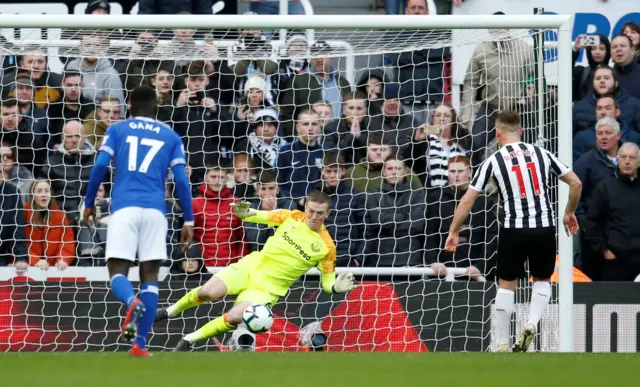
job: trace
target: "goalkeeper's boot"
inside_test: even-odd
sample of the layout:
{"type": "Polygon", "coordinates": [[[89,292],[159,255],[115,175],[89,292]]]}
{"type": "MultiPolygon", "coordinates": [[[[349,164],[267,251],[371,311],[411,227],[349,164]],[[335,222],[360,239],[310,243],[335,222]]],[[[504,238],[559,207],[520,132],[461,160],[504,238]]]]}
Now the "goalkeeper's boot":
{"type": "Polygon", "coordinates": [[[144,314],[146,309],[143,303],[136,297],[131,303],[128,309],[122,328],[121,334],[124,340],[128,342],[131,342],[135,340],[137,333],[138,323],[144,314]]]}
{"type": "Polygon", "coordinates": [[[153,355],[146,349],[141,349],[138,343],[134,343],[130,351],[129,352],[129,356],[132,357],[152,357],[153,355]]]}
{"type": "Polygon", "coordinates": [[[536,325],[527,325],[524,329],[518,338],[513,346],[512,351],[515,352],[527,352],[528,349],[535,336],[536,332],[536,325]]]}
{"type": "Polygon", "coordinates": [[[181,352],[190,351],[192,346],[192,343],[182,338],[174,349],[173,352],[181,352]]]}
{"type": "Polygon", "coordinates": [[[169,318],[168,313],[168,309],[166,308],[158,308],[156,312],[156,314],[154,322],[157,322],[165,320],[169,318]]]}

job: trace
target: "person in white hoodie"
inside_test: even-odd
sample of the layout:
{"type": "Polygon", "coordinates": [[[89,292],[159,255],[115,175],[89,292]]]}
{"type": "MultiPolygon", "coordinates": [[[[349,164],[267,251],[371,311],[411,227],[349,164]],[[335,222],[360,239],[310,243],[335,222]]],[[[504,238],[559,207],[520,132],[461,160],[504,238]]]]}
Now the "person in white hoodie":
{"type": "Polygon", "coordinates": [[[81,48],[81,57],[72,60],[65,66],[65,71],[76,71],[81,73],[83,86],[82,91],[82,97],[97,103],[104,95],[113,95],[121,102],[121,111],[125,112],[125,105],[124,88],[122,82],[118,73],[115,69],[111,60],[105,57],[100,57],[106,52],[109,43],[105,34],[101,32],[92,32],[84,35],[82,39],[81,48]]]}

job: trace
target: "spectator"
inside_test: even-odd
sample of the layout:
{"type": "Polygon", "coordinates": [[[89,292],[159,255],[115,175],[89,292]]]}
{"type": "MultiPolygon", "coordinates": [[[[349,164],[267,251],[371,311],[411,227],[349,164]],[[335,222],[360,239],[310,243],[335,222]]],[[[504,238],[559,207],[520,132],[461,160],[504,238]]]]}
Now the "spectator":
{"type": "Polygon", "coordinates": [[[199,283],[203,283],[210,279],[212,275],[208,271],[204,263],[202,251],[198,245],[191,245],[183,256],[180,254],[181,250],[177,249],[176,252],[177,254],[173,260],[170,271],[171,276],[171,280],[197,281],[199,283]]]}
{"type": "Polygon", "coordinates": [[[165,15],[186,14],[191,14],[212,15],[213,0],[189,0],[185,1],[161,0],[140,0],[138,14],[165,15]]]}
{"type": "Polygon", "coordinates": [[[592,195],[587,214],[587,225],[585,229],[591,248],[601,257],[602,271],[601,281],[633,281],[640,272],[640,262],[637,257],[640,253],[640,226],[637,220],[640,218],[640,208],[637,204],[637,199],[640,195],[640,181],[637,174],[638,166],[640,162],[640,149],[634,143],[624,143],[620,149],[618,155],[618,172],[616,176],[609,177],[600,184],[592,195]]]}
{"type": "Polygon", "coordinates": [[[636,62],[640,62],[640,24],[633,22],[628,22],[623,25],[622,32],[625,35],[629,37],[632,43],[632,47],[634,51],[634,58],[636,62]]]}
{"type": "Polygon", "coordinates": [[[630,130],[640,132],[640,100],[629,95],[623,88],[619,87],[616,74],[610,67],[599,65],[594,73],[593,92],[573,105],[573,118],[574,134],[582,130],[594,127],[596,122],[596,102],[599,97],[605,95],[615,95],[616,102],[620,109],[619,121],[630,130]]]}
{"type": "Polygon", "coordinates": [[[235,90],[239,91],[239,99],[243,100],[246,95],[248,88],[245,84],[254,76],[262,76],[264,81],[262,89],[264,94],[264,98],[270,106],[277,104],[278,100],[277,87],[274,91],[272,85],[277,85],[277,77],[272,77],[278,70],[279,66],[277,60],[278,53],[275,47],[270,44],[260,29],[246,29],[240,31],[240,35],[236,44],[232,47],[232,51],[227,64],[235,76],[235,90]],[[262,58],[260,59],[245,59],[247,58],[262,58]]]}
{"type": "MultiPolygon", "coordinates": [[[[426,123],[430,118],[430,113],[437,104],[442,102],[444,98],[445,82],[445,63],[450,55],[450,47],[428,48],[419,50],[403,52],[391,55],[391,63],[396,73],[396,79],[400,86],[399,94],[395,94],[410,111],[419,123],[426,123]]],[[[427,0],[408,0],[405,11],[407,15],[428,15],[427,0]]],[[[423,32],[430,41],[451,41],[450,32],[444,31],[429,30],[423,32]]],[[[401,38],[409,40],[415,39],[415,31],[408,30],[401,38]]]]}
{"type": "Polygon", "coordinates": [[[174,129],[182,138],[186,152],[189,156],[189,164],[193,170],[191,177],[193,184],[200,184],[204,176],[204,166],[210,164],[219,164],[223,162],[231,163],[231,149],[233,149],[233,125],[230,114],[226,109],[222,109],[216,101],[206,91],[209,79],[204,72],[204,64],[201,60],[190,64],[186,78],[186,88],[180,92],[176,101],[173,122],[174,129]]]}
{"type": "Polygon", "coordinates": [[[46,270],[53,265],[59,270],[64,270],[74,262],[76,254],[76,247],[73,230],[64,212],[51,196],[51,188],[49,182],[45,180],[35,180],[30,191],[31,198],[24,206],[24,214],[26,223],[25,232],[30,259],[30,265],[46,270]]]}
{"type": "MultiPolygon", "coordinates": [[[[166,217],[168,225],[167,242],[167,257],[173,260],[180,258],[181,254],[181,245],[180,241],[181,237],[181,231],[184,221],[184,215],[181,207],[174,193],[175,191],[175,186],[172,180],[173,178],[173,172],[165,183],[165,193],[166,217]]],[[[187,175],[188,177],[190,172],[187,168],[187,175]]],[[[198,193],[194,191],[193,195],[196,196],[198,193]]]]}
{"type": "MultiPolygon", "coordinates": [[[[279,4],[272,2],[250,2],[250,10],[256,14],[263,15],[278,15],[280,10],[279,9],[279,4]]],[[[297,2],[288,2],[287,15],[302,15],[305,13],[301,3],[297,2]]]]}
{"type": "Polygon", "coordinates": [[[392,144],[397,147],[398,151],[402,153],[406,150],[412,141],[414,128],[419,126],[411,113],[405,114],[399,97],[399,85],[395,83],[390,83],[385,85],[381,109],[381,113],[380,117],[382,129],[386,138],[390,138],[392,144]]]}
{"type": "Polygon", "coordinates": [[[367,138],[371,132],[377,131],[381,131],[381,127],[380,122],[373,121],[367,114],[366,99],[366,95],[361,92],[347,92],[342,97],[343,101],[342,116],[331,121],[327,125],[324,129],[323,145],[325,149],[330,150],[339,151],[347,164],[352,165],[365,156],[366,150],[367,138]]]}
{"type": "MultiPolygon", "coordinates": [[[[58,73],[53,72],[48,69],[48,59],[46,53],[46,48],[35,45],[31,45],[19,50],[23,53],[17,57],[17,69],[13,72],[6,73],[2,80],[2,84],[7,93],[12,89],[8,86],[15,81],[15,78],[18,73],[28,73],[35,90],[33,99],[39,109],[45,109],[49,103],[59,100],[60,96],[59,88],[61,84],[61,77],[58,73]]],[[[7,96],[3,91],[3,99],[7,96]]]]}
{"type": "MultiPolygon", "coordinates": [[[[516,104],[522,98],[524,90],[522,86],[527,76],[533,72],[533,53],[529,44],[520,38],[509,36],[508,30],[489,30],[490,34],[497,38],[493,41],[488,40],[476,46],[466,71],[460,104],[461,123],[473,136],[472,147],[474,164],[484,159],[484,149],[495,139],[495,120],[498,110],[516,110],[516,104]],[[508,66],[503,65],[508,62],[508,66]]],[[[501,11],[494,14],[505,15],[501,11]]]]}
{"type": "Polygon", "coordinates": [[[368,110],[369,115],[373,117],[379,116],[382,112],[382,103],[384,95],[384,86],[391,81],[386,78],[383,70],[375,69],[371,69],[362,75],[358,83],[357,90],[363,93],[367,96],[368,110]]]}
{"type": "Polygon", "coordinates": [[[24,203],[28,201],[29,190],[34,179],[33,175],[26,167],[18,165],[16,161],[16,149],[5,142],[0,145],[0,164],[2,167],[0,179],[3,183],[9,183],[15,186],[21,196],[21,202],[24,203]]]}
{"type": "MultiPolygon", "coordinates": [[[[618,164],[618,153],[621,136],[620,125],[614,118],[602,117],[595,126],[597,147],[582,155],[575,164],[575,173],[579,177],[583,187],[581,199],[576,211],[576,215],[580,226],[584,230],[586,226],[585,222],[590,200],[600,183],[615,175],[618,164]]],[[[598,280],[601,274],[600,264],[602,260],[600,255],[594,255],[585,239],[585,234],[581,232],[580,255],[582,263],[581,268],[591,279],[598,280]]]]}
{"type": "Polygon", "coordinates": [[[448,186],[442,186],[428,190],[427,225],[426,247],[425,260],[439,276],[447,276],[447,267],[465,268],[467,277],[475,280],[480,275],[488,274],[493,268],[493,255],[497,248],[497,222],[495,214],[494,204],[486,196],[482,196],[472,207],[470,215],[465,221],[460,233],[460,243],[455,253],[449,253],[444,250],[446,238],[457,207],[461,199],[469,187],[472,175],[469,157],[461,156],[456,156],[449,159],[448,164],[448,186]]]}
{"type": "Polygon", "coordinates": [[[147,31],[143,31],[138,36],[134,44],[129,53],[129,59],[123,60],[118,62],[115,68],[120,75],[121,81],[124,85],[128,94],[137,87],[142,86],[150,86],[150,80],[152,76],[158,72],[159,60],[146,59],[153,55],[157,48],[157,40],[155,35],[151,32],[147,31]]]}
{"type": "Polygon", "coordinates": [[[320,100],[312,104],[312,110],[318,114],[321,129],[321,133],[324,133],[324,129],[327,125],[327,124],[333,120],[333,111],[329,102],[324,100],[320,100]]]}
{"type": "Polygon", "coordinates": [[[254,169],[250,158],[247,153],[234,153],[233,172],[232,171],[233,178],[233,194],[235,197],[245,201],[250,198],[254,198],[256,195],[256,191],[254,186],[255,178],[254,169]]]}
{"type": "Polygon", "coordinates": [[[107,0],[90,0],[87,5],[85,10],[85,14],[92,15],[99,15],[110,14],[111,7],[107,0]]]}
{"type": "Polygon", "coordinates": [[[631,40],[628,36],[620,34],[615,36],[612,40],[611,51],[611,55],[614,63],[614,67],[620,87],[632,96],[636,98],[640,98],[640,64],[634,58],[634,51],[631,40]]]}
{"type": "Polygon", "coordinates": [[[97,104],[103,96],[112,95],[117,98],[121,106],[121,111],[124,111],[125,107],[124,87],[118,73],[109,59],[100,57],[104,54],[109,45],[108,39],[104,32],[87,32],[83,35],[81,45],[82,57],[80,58],[71,60],[65,67],[65,71],[73,71],[82,73],[82,96],[87,99],[93,101],[97,104]]]}
{"type": "Polygon", "coordinates": [[[230,205],[239,201],[233,195],[231,189],[225,186],[226,180],[226,172],[220,166],[207,167],[204,184],[200,188],[201,196],[193,199],[193,206],[195,217],[195,240],[203,246],[203,254],[206,266],[227,266],[245,255],[245,247],[244,233],[241,220],[234,215],[230,205]]]}
{"type": "MultiPolygon", "coordinates": [[[[268,170],[264,170],[259,176],[256,185],[257,197],[249,199],[252,208],[265,211],[271,211],[279,209],[293,210],[297,209],[297,204],[290,199],[280,197],[280,189],[276,180],[276,175],[268,170]]],[[[268,238],[274,235],[275,229],[265,224],[248,222],[243,224],[247,238],[249,250],[252,252],[261,251],[268,238]]]]}
{"type": "MultiPolygon", "coordinates": [[[[21,196],[16,186],[2,179],[3,175],[0,175],[0,267],[12,264],[18,270],[26,270],[28,267],[28,259],[25,232],[25,221],[21,196]]],[[[2,150],[4,156],[5,149],[3,145],[2,150]]]]}
{"type": "Polygon", "coordinates": [[[82,132],[82,124],[78,121],[73,120],[66,123],[63,130],[63,143],[58,149],[50,151],[47,164],[43,170],[43,174],[51,183],[52,190],[57,203],[62,203],[62,207],[72,224],[78,224],[80,215],[79,208],[86,191],[91,171],[95,162],[96,152],[94,147],[85,138],[82,132]]]}
{"type": "MultiPolygon", "coordinates": [[[[394,151],[388,140],[383,137],[382,133],[378,132],[370,135],[368,139],[367,152],[367,156],[361,160],[359,164],[349,168],[346,172],[345,183],[354,190],[358,192],[376,191],[380,189],[383,180],[382,175],[383,160],[390,156],[394,151]]],[[[413,175],[409,169],[407,172],[407,180],[411,181],[411,186],[422,188],[423,186],[417,176],[413,175]]]]}
{"type": "Polygon", "coordinates": [[[168,62],[163,62],[158,67],[156,73],[151,76],[150,82],[151,86],[155,88],[158,96],[158,108],[157,119],[166,123],[172,124],[172,118],[174,110],[173,102],[176,97],[174,90],[175,77],[173,71],[173,64],[169,64],[168,62]]]}
{"type": "Polygon", "coordinates": [[[83,134],[86,138],[88,142],[94,146],[94,149],[99,150],[108,127],[116,123],[121,120],[123,111],[122,112],[119,100],[113,96],[107,95],[100,98],[97,108],[94,112],[89,114],[83,124],[83,134]]]}
{"type": "MultiPolygon", "coordinates": [[[[34,89],[33,84],[28,74],[20,73],[16,77],[14,90],[9,96],[17,99],[20,110],[20,114],[31,119],[27,122],[31,124],[28,128],[35,135],[41,137],[45,141],[49,134],[48,128],[49,122],[47,111],[43,109],[38,108],[34,102],[34,89]]],[[[49,140],[45,142],[49,145],[49,140]]]]}
{"type": "Polygon", "coordinates": [[[302,35],[294,35],[286,41],[285,51],[286,59],[279,60],[277,73],[272,78],[272,90],[276,91],[277,97],[274,102],[278,104],[282,103],[284,92],[291,79],[296,75],[308,70],[309,45],[306,38],[302,35]]]}
{"type": "Polygon", "coordinates": [[[234,114],[234,133],[236,138],[244,138],[248,134],[250,123],[254,121],[256,112],[271,106],[265,98],[265,79],[259,75],[255,75],[250,77],[249,77],[245,84],[244,98],[241,102],[241,104],[236,110],[234,114]]]}
{"type": "Polygon", "coordinates": [[[351,89],[349,82],[332,67],[332,58],[328,55],[332,48],[324,41],[317,41],[311,48],[312,58],[307,72],[293,76],[284,93],[281,111],[282,118],[281,122],[285,124],[284,133],[286,139],[293,137],[293,118],[298,116],[297,111],[322,100],[329,102],[332,108],[334,117],[341,117],[342,95],[351,89]]]}
{"type": "Polygon", "coordinates": [[[402,159],[390,155],[384,162],[382,175],[384,179],[379,190],[369,191],[365,199],[366,212],[365,219],[365,234],[366,242],[364,266],[389,267],[415,266],[424,264],[423,253],[423,241],[425,229],[426,203],[426,194],[424,190],[412,185],[406,174],[407,169],[402,159]]]}
{"type": "Polygon", "coordinates": [[[468,142],[468,132],[459,124],[455,110],[450,104],[441,104],[436,109],[430,124],[421,126],[417,128],[414,140],[405,152],[414,172],[420,179],[424,186],[431,187],[443,186],[447,184],[449,158],[457,156],[465,156],[468,142]]]}
{"type": "Polygon", "coordinates": [[[59,101],[50,103],[47,113],[49,120],[49,132],[52,138],[53,144],[59,144],[61,140],[60,136],[65,123],[70,120],[77,120],[84,121],[88,119],[90,114],[96,110],[93,101],[83,98],[81,94],[82,88],[82,75],[78,72],[66,72],[63,74],[62,87],[62,96],[59,101]]]}
{"type": "Polygon", "coordinates": [[[296,130],[298,134],[298,139],[281,147],[276,161],[277,179],[283,197],[292,199],[298,203],[300,207],[304,207],[304,200],[309,192],[313,191],[320,184],[320,172],[324,151],[317,141],[319,130],[318,116],[309,108],[299,110],[296,120],[296,130]]]}
{"type": "Polygon", "coordinates": [[[608,66],[611,58],[611,45],[609,40],[606,36],[599,34],[600,44],[596,46],[592,46],[586,47],[582,46],[582,40],[585,35],[579,35],[576,39],[572,49],[573,65],[573,101],[576,102],[588,95],[593,91],[593,80],[595,71],[599,65],[608,66]],[[580,54],[580,50],[584,48],[587,59],[587,66],[580,66],[575,64],[580,54]]]}
{"type": "Polygon", "coordinates": [[[17,160],[18,165],[23,166],[33,173],[36,174],[44,164],[45,160],[44,155],[45,144],[42,138],[33,134],[30,130],[29,122],[31,118],[22,116],[19,112],[18,102],[14,99],[2,101],[0,108],[0,141],[16,149],[17,151],[17,160]]]}
{"type": "Polygon", "coordinates": [[[364,231],[364,195],[346,186],[344,179],[346,171],[342,155],[335,151],[330,151],[325,154],[323,161],[321,191],[327,194],[331,199],[331,205],[329,217],[325,221],[325,225],[337,246],[337,253],[336,266],[359,266],[363,263],[364,231]]]}
{"type": "MultiPolygon", "coordinates": [[[[78,266],[105,266],[105,258],[107,235],[107,229],[110,216],[111,204],[111,199],[107,193],[105,184],[103,182],[96,193],[95,206],[94,228],[93,233],[86,225],[81,224],[78,233],[78,266]]],[[[84,208],[84,202],[82,202],[79,212],[83,214],[84,208]]]]}
{"type": "MultiPolygon", "coordinates": [[[[579,132],[574,136],[573,143],[573,157],[574,163],[585,153],[596,147],[597,137],[595,128],[590,128],[579,132]]],[[[596,120],[598,121],[606,117],[610,118],[617,121],[621,113],[615,99],[612,95],[603,95],[598,98],[596,104],[596,120]]],[[[633,142],[640,145],[640,133],[627,129],[624,125],[620,125],[621,142],[633,142]]]]}
{"type": "Polygon", "coordinates": [[[277,135],[278,129],[278,114],[274,109],[268,108],[259,110],[256,113],[247,139],[239,143],[237,150],[248,154],[258,176],[262,170],[272,170],[276,165],[276,159],[280,148],[287,142],[277,135]]]}

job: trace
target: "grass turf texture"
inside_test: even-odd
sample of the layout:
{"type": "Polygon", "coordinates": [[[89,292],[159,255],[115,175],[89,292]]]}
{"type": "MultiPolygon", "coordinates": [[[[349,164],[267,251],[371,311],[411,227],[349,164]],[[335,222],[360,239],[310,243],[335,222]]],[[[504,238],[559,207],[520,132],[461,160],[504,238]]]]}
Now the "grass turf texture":
{"type": "Polygon", "coordinates": [[[634,370],[640,363],[640,354],[546,354],[432,353],[413,354],[393,353],[185,353],[157,352],[153,358],[128,358],[127,353],[0,353],[0,385],[10,387],[51,387],[55,386],[74,387],[137,387],[186,386],[258,387],[267,386],[282,387],[429,386],[468,386],[477,387],[514,386],[521,387],[560,386],[600,386],[635,385],[638,376],[634,370]]]}

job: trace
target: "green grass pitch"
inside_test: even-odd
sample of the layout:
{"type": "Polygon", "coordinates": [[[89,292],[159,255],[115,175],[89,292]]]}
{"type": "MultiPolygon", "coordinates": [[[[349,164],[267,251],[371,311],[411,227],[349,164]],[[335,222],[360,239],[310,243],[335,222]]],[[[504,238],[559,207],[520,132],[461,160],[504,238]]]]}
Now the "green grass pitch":
{"type": "Polygon", "coordinates": [[[509,386],[513,387],[626,386],[636,385],[638,377],[635,369],[640,363],[640,354],[556,354],[426,353],[225,353],[216,352],[183,353],[157,352],[151,359],[129,358],[126,353],[0,353],[0,385],[10,387],[174,387],[237,387],[312,387],[316,386],[329,387],[403,387],[407,386],[452,387],[458,386],[481,387],[509,386]]]}

